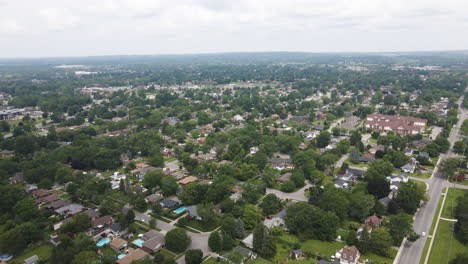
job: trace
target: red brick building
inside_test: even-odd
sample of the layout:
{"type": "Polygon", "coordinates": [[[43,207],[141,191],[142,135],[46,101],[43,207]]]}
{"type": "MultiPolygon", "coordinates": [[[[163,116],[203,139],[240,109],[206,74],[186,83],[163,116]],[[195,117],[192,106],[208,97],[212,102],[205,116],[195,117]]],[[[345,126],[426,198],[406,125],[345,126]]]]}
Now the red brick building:
{"type": "Polygon", "coordinates": [[[376,114],[367,115],[366,122],[366,129],[374,130],[384,132],[392,131],[400,135],[412,135],[422,133],[424,128],[427,124],[427,120],[419,118],[404,116],[399,116],[376,114]]]}

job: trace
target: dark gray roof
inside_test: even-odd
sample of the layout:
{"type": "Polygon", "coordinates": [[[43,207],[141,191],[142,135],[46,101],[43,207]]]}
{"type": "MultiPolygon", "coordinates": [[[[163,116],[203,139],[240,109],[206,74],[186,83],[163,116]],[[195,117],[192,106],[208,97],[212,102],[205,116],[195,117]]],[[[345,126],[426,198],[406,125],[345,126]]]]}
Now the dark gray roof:
{"type": "Polygon", "coordinates": [[[166,199],[163,199],[159,202],[161,203],[163,207],[170,208],[170,209],[173,208],[177,207],[179,204],[179,202],[174,200],[165,198],[166,199]]]}
{"type": "Polygon", "coordinates": [[[380,199],[379,198],[379,203],[380,201],[383,205],[388,206],[388,205],[391,200],[389,197],[385,197],[380,199]]]}
{"type": "Polygon", "coordinates": [[[256,253],[254,253],[254,252],[246,248],[240,246],[236,246],[234,249],[234,251],[237,251],[245,255],[249,256],[256,253]]]}
{"type": "Polygon", "coordinates": [[[109,229],[115,232],[119,232],[122,231],[122,227],[119,223],[115,222],[113,224],[109,226],[109,229]]]}

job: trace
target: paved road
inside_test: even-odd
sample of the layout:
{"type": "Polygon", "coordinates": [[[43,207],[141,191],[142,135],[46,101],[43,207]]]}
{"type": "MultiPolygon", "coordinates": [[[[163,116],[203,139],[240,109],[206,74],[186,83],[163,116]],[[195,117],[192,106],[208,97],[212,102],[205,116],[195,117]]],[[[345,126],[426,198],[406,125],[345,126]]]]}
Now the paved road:
{"type": "MultiPolygon", "coordinates": [[[[452,150],[454,144],[459,138],[459,131],[462,124],[468,115],[468,110],[459,107],[460,113],[458,123],[454,126],[448,139],[451,145],[451,150],[446,154],[442,154],[436,166],[430,179],[425,180],[417,179],[429,183],[429,188],[427,192],[429,199],[425,206],[421,207],[419,211],[415,215],[415,219],[413,225],[414,231],[420,234],[424,232],[428,233],[435,215],[441,194],[444,187],[454,186],[448,182],[445,177],[438,172],[440,162],[446,158],[455,156],[452,150]]],[[[394,263],[402,264],[415,263],[419,263],[425,243],[426,243],[427,237],[422,237],[415,242],[406,242],[400,249],[399,255],[394,263]]],[[[458,102],[460,106],[463,99],[463,95],[458,102]]],[[[466,186],[460,185],[461,186],[465,189],[466,186]]]]}
{"type": "Polygon", "coordinates": [[[300,201],[308,201],[308,199],[305,195],[305,189],[309,188],[313,185],[309,183],[307,183],[304,187],[295,192],[289,193],[274,189],[268,188],[266,189],[266,193],[268,194],[272,193],[276,195],[278,198],[283,199],[288,199],[300,201]]]}

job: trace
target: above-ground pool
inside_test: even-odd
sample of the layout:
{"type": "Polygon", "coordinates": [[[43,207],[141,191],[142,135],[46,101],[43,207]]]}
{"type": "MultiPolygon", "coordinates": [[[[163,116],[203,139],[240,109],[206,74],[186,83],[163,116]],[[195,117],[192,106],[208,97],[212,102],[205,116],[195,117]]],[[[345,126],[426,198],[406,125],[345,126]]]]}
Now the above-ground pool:
{"type": "Polygon", "coordinates": [[[119,254],[117,257],[117,259],[121,259],[127,255],[125,254],[119,254]]]}
{"type": "Polygon", "coordinates": [[[110,243],[111,239],[110,241],[110,238],[105,238],[96,243],[96,246],[101,247],[109,243],[110,243]]]}
{"type": "Polygon", "coordinates": [[[0,253],[0,261],[7,261],[11,259],[12,259],[13,256],[12,255],[4,254],[0,253]]]}
{"type": "Polygon", "coordinates": [[[132,243],[137,246],[139,247],[143,247],[142,246],[144,242],[142,239],[138,238],[139,239],[134,240],[132,243]]]}
{"type": "Polygon", "coordinates": [[[185,211],[186,211],[187,208],[184,206],[185,207],[181,207],[173,211],[175,214],[179,214],[185,211]]]}

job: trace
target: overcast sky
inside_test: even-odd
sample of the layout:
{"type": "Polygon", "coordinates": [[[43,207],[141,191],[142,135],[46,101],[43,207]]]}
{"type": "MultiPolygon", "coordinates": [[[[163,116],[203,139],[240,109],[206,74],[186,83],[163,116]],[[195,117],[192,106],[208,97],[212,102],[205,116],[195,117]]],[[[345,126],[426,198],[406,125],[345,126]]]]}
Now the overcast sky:
{"type": "Polygon", "coordinates": [[[462,0],[181,0],[0,0],[0,57],[88,56],[95,55],[205,53],[247,51],[290,51],[335,52],[351,51],[368,52],[393,51],[452,50],[468,49],[468,0],[462,0]]]}

